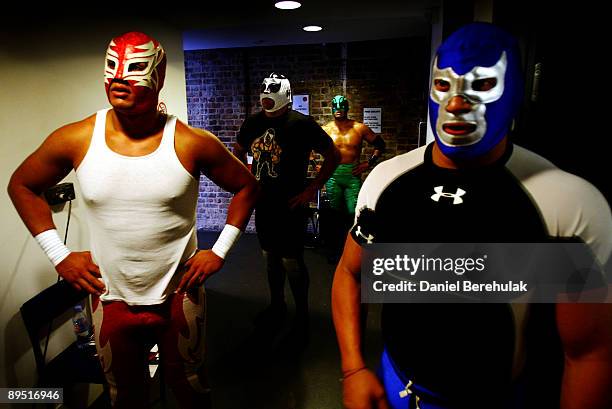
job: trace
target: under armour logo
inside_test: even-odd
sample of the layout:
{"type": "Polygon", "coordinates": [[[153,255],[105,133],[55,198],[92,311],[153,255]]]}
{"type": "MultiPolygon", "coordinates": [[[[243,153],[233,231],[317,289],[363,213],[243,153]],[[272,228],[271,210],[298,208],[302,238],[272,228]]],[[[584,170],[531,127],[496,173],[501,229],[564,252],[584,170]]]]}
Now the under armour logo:
{"type": "Polygon", "coordinates": [[[410,397],[409,395],[413,395],[414,397],[415,409],[420,409],[420,407],[419,403],[420,399],[416,394],[414,396],[414,392],[411,388],[413,384],[413,383],[410,379],[409,382],[405,387],[404,389],[399,392],[399,397],[403,399],[403,398],[410,397]]]}
{"type": "Polygon", "coordinates": [[[405,387],[404,389],[399,392],[399,396],[400,398],[404,398],[411,394],[413,394],[413,391],[410,389],[413,383],[410,379],[409,382],[405,387]]]}
{"type": "Polygon", "coordinates": [[[368,245],[373,243],[374,236],[373,236],[370,234],[367,235],[369,236],[365,236],[361,231],[361,226],[359,225],[356,230],[355,233],[356,235],[365,239],[368,245]]]}
{"type": "Polygon", "coordinates": [[[463,199],[461,197],[467,192],[458,187],[456,194],[448,193],[443,191],[444,187],[442,186],[438,186],[434,188],[435,194],[431,196],[431,199],[437,202],[440,200],[440,197],[444,197],[453,198],[453,204],[455,205],[463,203],[463,199]]]}

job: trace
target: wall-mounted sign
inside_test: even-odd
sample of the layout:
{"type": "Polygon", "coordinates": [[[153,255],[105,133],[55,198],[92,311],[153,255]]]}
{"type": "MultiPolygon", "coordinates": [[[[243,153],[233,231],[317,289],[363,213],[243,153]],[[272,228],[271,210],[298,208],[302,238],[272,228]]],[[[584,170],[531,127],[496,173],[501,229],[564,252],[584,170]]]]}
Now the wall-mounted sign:
{"type": "Polygon", "coordinates": [[[363,123],[369,127],[374,133],[382,133],[382,119],[381,121],[382,113],[382,108],[363,108],[363,123]]]}
{"type": "Polygon", "coordinates": [[[309,95],[293,95],[292,100],[292,109],[301,113],[305,115],[309,115],[309,95]]]}

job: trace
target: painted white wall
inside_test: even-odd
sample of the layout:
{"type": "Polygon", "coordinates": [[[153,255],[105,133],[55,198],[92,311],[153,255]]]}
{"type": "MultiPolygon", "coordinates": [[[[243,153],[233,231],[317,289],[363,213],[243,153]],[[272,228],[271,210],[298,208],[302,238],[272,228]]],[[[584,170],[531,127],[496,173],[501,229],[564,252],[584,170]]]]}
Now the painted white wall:
{"type": "MultiPolygon", "coordinates": [[[[34,359],[25,328],[22,323],[19,308],[28,299],[56,281],[57,275],[51,264],[21,222],[6,193],[6,186],[13,171],[26,156],[36,149],[50,132],[64,124],[82,119],[107,106],[103,81],[103,70],[105,51],[110,38],[127,31],[144,31],[159,40],[167,51],[168,65],[165,85],[160,98],[167,104],[168,112],[187,122],[186,93],[182,33],[176,29],[151,21],[125,23],[105,22],[98,19],[75,30],[75,26],[51,22],[38,30],[14,28],[0,34],[0,196],[0,284],[0,387],[26,387],[34,384],[36,376],[34,359]]],[[[73,250],[85,250],[88,246],[88,229],[83,216],[83,207],[77,185],[77,199],[74,204],[69,228],[68,245],[73,250]]],[[[51,341],[49,351],[51,357],[75,339],[69,326],[65,326],[59,336],[51,341]]],[[[67,215],[67,207],[54,215],[55,222],[63,238],[67,215]]],[[[66,180],[75,181],[73,171],[66,180]]]]}

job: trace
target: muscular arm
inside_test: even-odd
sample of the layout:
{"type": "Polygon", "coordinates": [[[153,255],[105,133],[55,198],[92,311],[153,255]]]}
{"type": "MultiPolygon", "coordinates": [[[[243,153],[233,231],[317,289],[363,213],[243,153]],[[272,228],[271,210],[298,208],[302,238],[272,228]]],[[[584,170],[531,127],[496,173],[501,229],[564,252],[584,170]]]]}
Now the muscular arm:
{"type": "Polygon", "coordinates": [[[383,388],[375,375],[370,370],[366,369],[361,350],[361,332],[362,332],[360,316],[360,281],[359,277],[362,253],[361,248],[349,234],[347,238],[342,256],[335,272],[332,288],[332,314],[340,351],[342,372],[345,376],[343,383],[343,404],[348,409],[384,409],[388,408],[383,388]]]}
{"type": "MultiPolygon", "coordinates": [[[[63,127],[51,134],[36,151],[29,156],[13,173],[8,186],[8,193],[17,211],[31,234],[35,236],[42,232],[55,229],[50,208],[46,201],[42,197],[43,192],[63,179],[77,164],[86,149],[86,141],[91,132],[91,128],[86,120],[81,122],[63,127]]],[[[104,283],[96,278],[101,276],[98,267],[93,263],[90,253],[86,252],[72,252],[55,267],[58,274],[68,281],[77,290],[85,290],[99,295],[104,289],[104,283]]]]}
{"type": "MultiPolygon", "coordinates": [[[[243,231],[256,203],[259,193],[259,187],[255,179],[243,163],[237,158],[212,134],[206,131],[192,128],[183,129],[184,125],[181,124],[181,144],[177,151],[186,163],[188,169],[196,176],[202,172],[216,184],[223,189],[234,194],[228,208],[226,223],[243,231]]],[[[197,285],[203,284],[206,279],[221,269],[224,263],[223,259],[211,250],[205,250],[197,253],[185,263],[187,270],[184,274],[178,286],[178,291],[186,291],[197,285]]]]}
{"type": "Polygon", "coordinates": [[[228,208],[228,213],[226,223],[237,227],[243,230],[248,222],[259,195],[259,186],[256,180],[243,163],[238,160],[219,142],[220,147],[214,161],[209,162],[209,167],[203,171],[206,176],[223,189],[234,194],[228,208]]]}
{"type": "Polygon", "coordinates": [[[244,165],[247,165],[247,150],[243,147],[237,142],[235,142],[233,146],[233,152],[234,156],[240,160],[244,165]]]}
{"type": "Polygon", "coordinates": [[[333,173],[336,168],[340,162],[341,156],[339,151],[334,144],[330,144],[330,146],[325,151],[320,153],[324,159],[322,163],[321,168],[315,179],[311,182],[311,186],[314,191],[321,188],[333,173]]]}
{"type": "Polygon", "coordinates": [[[361,130],[362,138],[375,147],[373,155],[380,158],[385,149],[385,142],[383,138],[379,135],[374,133],[367,125],[361,124],[361,130]]]}
{"type": "Polygon", "coordinates": [[[382,137],[376,134],[367,126],[365,124],[357,123],[356,127],[362,140],[365,140],[375,148],[372,156],[366,161],[359,163],[352,171],[353,175],[358,176],[369,169],[373,167],[376,162],[382,155],[384,151],[385,147],[385,143],[382,137]]]}
{"type": "Polygon", "coordinates": [[[385,140],[380,135],[376,134],[369,128],[365,125],[361,124],[363,125],[363,137],[369,144],[374,146],[374,151],[373,155],[378,158],[382,155],[385,150],[385,140]]]}
{"type": "Polygon", "coordinates": [[[259,189],[257,181],[242,162],[235,156],[211,133],[201,130],[197,130],[197,142],[193,146],[195,158],[195,174],[202,172],[216,184],[223,189],[234,194],[228,209],[227,223],[242,229],[246,226],[258,197],[259,189]]]}
{"type": "Polygon", "coordinates": [[[557,322],[564,350],[565,359],[562,386],[561,409],[576,409],[580,408],[601,409],[612,407],[612,341],[612,304],[557,304],[556,310],[557,322]]]}
{"type": "Polygon", "coordinates": [[[329,147],[325,151],[320,153],[324,159],[320,170],[315,178],[303,192],[291,199],[289,203],[290,207],[295,207],[307,203],[312,198],[316,191],[322,187],[332,174],[340,162],[341,156],[337,147],[332,142],[329,147]]]}
{"type": "Polygon", "coordinates": [[[360,281],[359,276],[361,268],[361,260],[362,252],[361,248],[349,234],[346,241],[343,253],[335,272],[332,288],[332,315],[340,350],[342,363],[342,370],[347,371],[365,366],[361,351],[360,294],[360,281]]]}
{"type": "Polygon", "coordinates": [[[75,131],[75,125],[61,128],[50,135],[37,150],[25,159],[13,174],[8,185],[8,193],[17,211],[30,233],[34,236],[46,230],[55,229],[50,208],[47,202],[43,199],[42,194],[45,190],[61,181],[73,169],[75,138],[70,134],[75,131]]]}

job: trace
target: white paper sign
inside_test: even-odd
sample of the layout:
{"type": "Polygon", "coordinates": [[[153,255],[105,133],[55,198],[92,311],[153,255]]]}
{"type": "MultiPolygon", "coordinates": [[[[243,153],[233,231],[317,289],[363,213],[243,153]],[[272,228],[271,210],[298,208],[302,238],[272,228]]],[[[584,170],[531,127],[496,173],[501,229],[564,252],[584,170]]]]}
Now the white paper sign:
{"type": "Polygon", "coordinates": [[[305,115],[309,115],[309,95],[293,95],[292,100],[292,109],[301,113],[305,115]]]}
{"type": "Polygon", "coordinates": [[[381,133],[382,129],[382,119],[381,121],[382,113],[382,108],[363,108],[363,123],[369,127],[374,133],[381,133]]]}

